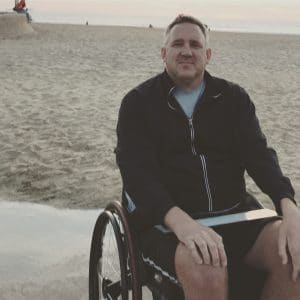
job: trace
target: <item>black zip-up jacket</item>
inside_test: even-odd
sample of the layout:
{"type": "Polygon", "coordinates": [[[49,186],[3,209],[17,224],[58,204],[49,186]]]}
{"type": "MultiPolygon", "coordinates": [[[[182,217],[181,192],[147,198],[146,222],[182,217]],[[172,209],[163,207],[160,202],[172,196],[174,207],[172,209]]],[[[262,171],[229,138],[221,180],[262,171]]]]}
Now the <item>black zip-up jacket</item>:
{"type": "Polygon", "coordinates": [[[205,72],[206,89],[201,99],[196,106],[192,118],[188,119],[172,94],[174,84],[166,72],[164,72],[148,80],[129,92],[124,98],[121,105],[117,129],[118,141],[116,151],[116,156],[123,180],[125,199],[130,201],[131,220],[137,229],[163,223],[163,219],[168,210],[177,205],[189,214],[229,210],[245,200],[246,194],[244,175],[245,169],[262,191],[269,195],[279,213],[281,213],[279,202],[284,196],[293,200],[294,191],[288,178],[283,176],[274,150],[267,147],[266,139],[260,128],[255,112],[255,108],[248,95],[242,88],[235,84],[212,76],[205,72]]]}

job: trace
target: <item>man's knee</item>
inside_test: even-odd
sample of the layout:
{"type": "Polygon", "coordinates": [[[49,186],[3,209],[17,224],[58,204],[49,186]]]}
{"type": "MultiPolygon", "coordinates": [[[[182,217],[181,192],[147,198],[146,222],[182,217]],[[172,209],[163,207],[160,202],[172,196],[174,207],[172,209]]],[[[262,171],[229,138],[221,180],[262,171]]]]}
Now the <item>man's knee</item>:
{"type": "Polygon", "coordinates": [[[227,290],[228,275],[227,274],[227,268],[219,267],[215,267],[211,265],[203,265],[197,264],[191,256],[188,249],[181,243],[177,248],[175,258],[175,265],[177,276],[179,280],[182,285],[189,285],[196,286],[199,290],[203,289],[210,290],[220,290],[224,291],[227,290]]]}

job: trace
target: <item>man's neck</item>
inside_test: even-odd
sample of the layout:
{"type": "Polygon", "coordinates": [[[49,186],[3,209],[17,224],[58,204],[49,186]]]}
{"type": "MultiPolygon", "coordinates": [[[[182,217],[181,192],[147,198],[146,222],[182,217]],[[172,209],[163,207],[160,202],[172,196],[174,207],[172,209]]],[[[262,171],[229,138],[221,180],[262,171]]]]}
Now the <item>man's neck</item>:
{"type": "Polygon", "coordinates": [[[198,77],[198,78],[191,81],[192,80],[188,79],[184,80],[185,79],[178,80],[178,78],[173,78],[173,77],[170,73],[169,75],[174,82],[176,87],[177,87],[182,90],[187,91],[191,91],[197,88],[203,81],[204,77],[204,72],[201,77],[198,77]]]}

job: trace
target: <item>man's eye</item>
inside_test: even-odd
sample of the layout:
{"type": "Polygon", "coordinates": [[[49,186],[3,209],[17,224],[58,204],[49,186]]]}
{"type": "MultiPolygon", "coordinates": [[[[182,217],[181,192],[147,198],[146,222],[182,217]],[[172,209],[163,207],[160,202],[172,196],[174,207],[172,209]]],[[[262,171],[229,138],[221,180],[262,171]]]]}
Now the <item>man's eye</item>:
{"type": "Polygon", "coordinates": [[[174,42],[173,45],[173,47],[178,47],[182,46],[182,43],[180,42],[174,42]]]}
{"type": "Polygon", "coordinates": [[[191,46],[191,47],[199,49],[203,48],[201,44],[194,42],[196,43],[192,43],[190,44],[191,46]]]}

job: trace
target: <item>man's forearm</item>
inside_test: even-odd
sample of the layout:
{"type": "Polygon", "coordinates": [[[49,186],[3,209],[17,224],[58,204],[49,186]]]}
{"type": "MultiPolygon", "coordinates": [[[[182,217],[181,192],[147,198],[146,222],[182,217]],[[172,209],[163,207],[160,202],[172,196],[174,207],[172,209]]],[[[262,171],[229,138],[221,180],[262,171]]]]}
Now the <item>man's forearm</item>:
{"type": "Polygon", "coordinates": [[[193,222],[193,220],[188,214],[178,207],[176,206],[174,206],[168,211],[164,218],[164,224],[172,231],[177,235],[177,234],[180,230],[185,224],[193,222]]]}

